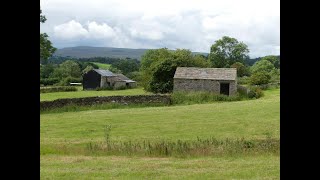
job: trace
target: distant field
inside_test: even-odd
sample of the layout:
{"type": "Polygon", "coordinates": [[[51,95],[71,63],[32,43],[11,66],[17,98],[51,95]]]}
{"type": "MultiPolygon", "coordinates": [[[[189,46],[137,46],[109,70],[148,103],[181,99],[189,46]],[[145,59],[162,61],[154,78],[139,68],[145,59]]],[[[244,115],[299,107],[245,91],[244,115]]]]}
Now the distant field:
{"type": "Polygon", "coordinates": [[[265,90],[265,96],[256,100],[202,104],[161,107],[133,108],[129,109],[91,110],[88,111],[40,114],[40,149],[41,155],[40,174],[41,178],[77,179],[84,178],[142,179],[152,179],[156,178],[173,179],[279,179],[280,169],[279,155],[273,154],[260,154],[225,156],[192,157],[182,158],[169,157],[127,156],[98,156],[83,153],[79,151],[64,153],[63,149],[70,148],[86,149],[88,142],[99,142],[105,139],[104,129],[105,125],[112,125],[111,141],[128,141],[135,142],[144,140],[157,141],[162,139],[174,141],[178,140],[194,140],[198,137],[203,138],[214,137],[218,139],[230,138],[263,139],[270,137],[280,140],[280,89],[265,90]]]}
{"type": "Polygon", "coordinates": [[[107,64],[95,62],[93,64],[97,65],[99,68],[99,69],[103,69],[108,70],[109,69],[111,65],[109,64],[107,64]]]}
{"type": "Polygon", "coordinates": [[[123,95],[136,95],[149,94],[142,89],[144,88],[138,88],[122,90],[115,90],[95,91],[96,90],[88,91],[84,91],[83,92],[82,87],[77,87],[79,88],[78,91],[68,92],[61,92],[45,93],[41,93],[40,96],[40,101],[50,101],[62,98],[79,98],[84,97],[103,96],[123,95]]]}

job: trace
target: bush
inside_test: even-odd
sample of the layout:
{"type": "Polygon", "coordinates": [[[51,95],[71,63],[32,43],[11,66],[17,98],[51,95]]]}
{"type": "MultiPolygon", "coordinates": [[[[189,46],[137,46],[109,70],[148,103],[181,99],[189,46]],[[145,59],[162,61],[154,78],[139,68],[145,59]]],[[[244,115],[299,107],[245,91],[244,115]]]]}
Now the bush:
{"type": "Polygon", "coordinates": [[[57,78],[42,78],[44,79],[40,78],[40,84],[44,85],[45,86],[49,85],[53,85],[59,82],[59,79],[57,78]]]}
{"type": "Polygon", "coordinates": [[[66,92],[73,91],[77,91],[77,88],[73,86],[57,86],[53,87],[40,87],[40,93],[44,93],[55,92],[66,92]]]}
{"type": "Polygon", "coordinates": [[[250,84],[255,85],[268,84],[270,82],[271,78],[271,77],[267,72],[261,71],[263,72],[257,72],[253,74],[252,75],[250,78],[250,84]]]}
{"type": "Polygon", "coordinates": [[[242,76],[244,77],[238,77],[237,80],[238,84],[250,84],[250,77],[246,76],[242,76]]]}
{"type": "Polygon", "coordinates": [[[262,89],[260,87],[256,86],[252,86],[249,88],[248,97],[251,98],[255,98],[257,99],[263,96],[264,95],[262,89]]]}
{"type": "Polygon", "coordinates": [[[71,82],[76,83],[82,83],[82,78],[78,78],[70,77],[71,76],[64,78],[56,85],[62,86],[66,86],[70,85],[71,82]]]}
{"type": "Polygon", "coordinates": [[[251,99],[255,98],[257,99],[263,96],[263,92],[261,87],[260,89],[260,86],[249,86],[247,87],[239,85],[237,87],[237,91],[240,97],[243,98],[247,98],[251,99]]]}

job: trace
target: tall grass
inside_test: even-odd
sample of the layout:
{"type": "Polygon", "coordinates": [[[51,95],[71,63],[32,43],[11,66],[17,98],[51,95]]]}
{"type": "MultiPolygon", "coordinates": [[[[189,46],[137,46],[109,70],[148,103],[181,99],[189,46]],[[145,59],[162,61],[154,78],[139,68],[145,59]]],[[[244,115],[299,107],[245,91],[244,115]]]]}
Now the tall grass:
{"type": "Polygon", "coordinates": [[[176,91],[178,92],[173,92],[171,97],[172,101],[172,104],[195,104],[212,102],[217,101],[238,101],[244,99],[244,97],[237,93],[236,95],[232,96],[230,96],[218,94],[207,92],[192,92],[176,91]]]}
{"type": "Polygon", "coordinates": [[[74,145],[67,146],[66,144],[62,145],[58,144],[54,145],[47,145],[46,148],[40,150],[42,154],[65,154],[72,155],[70,154],[85,155],[123,155],[146,156],[150,157],[154,156],[191,157],[212,156],[235,155],[251,155],[265,153],[278,155],[280,151],[280,140],[271,138],[248,140],[243,138],[233,139],[225,139],[219,140],[213,137],[203,139],[198,137],[196,140],[178,140],[174,141],[166,140],[148,141],[150,140],[136,141],[112,141],[109,136],[105,141],[93,142],[89,142],[78,146],[74,145]]]}

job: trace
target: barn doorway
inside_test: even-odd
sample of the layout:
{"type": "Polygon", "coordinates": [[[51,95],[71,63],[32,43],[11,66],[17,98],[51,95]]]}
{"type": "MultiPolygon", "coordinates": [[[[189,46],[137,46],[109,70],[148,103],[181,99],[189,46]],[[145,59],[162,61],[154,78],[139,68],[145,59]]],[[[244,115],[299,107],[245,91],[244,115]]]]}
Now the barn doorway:
{"type": "Polygon", "coordinates": [[[229,95],[229,88],[230,84],[228,83],[220,83],[220,94],[229,95]]]}

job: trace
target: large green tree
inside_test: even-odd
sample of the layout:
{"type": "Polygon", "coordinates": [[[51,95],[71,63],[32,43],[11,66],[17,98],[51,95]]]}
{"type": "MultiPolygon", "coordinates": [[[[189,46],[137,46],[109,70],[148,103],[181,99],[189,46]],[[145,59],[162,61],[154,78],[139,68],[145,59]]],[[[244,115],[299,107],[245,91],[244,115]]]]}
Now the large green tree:
{"type": "Polygon", "coordinates": [[[230,66],[236,62],[245,63],[245,60],[249,58],[249,54],[248,56],[249,51],[248,46],[242,42],[240,42],[236,39],[231,37],[225,36],[218,40],[211,46],[209,57],[210,62],[211,61],[213,67],[220,68],[230,67],[230,66]]]}
{"type": "Polygon", "coordinates": [[[141,63],[141,76],[142,84],[146,91],[150,91],[156,93],[165,93],[173,91],[173,77],[177,67],[209,67],[210,63],[204,58],[198,55],[194,56],[191,51],[183,49],[179,49],[175,51],[171,51],[165,48],[161,48],[163,49],[149,50],[142,56],[141,63]]]}
{"type": "Polygon", "coordinates": [[[53,76],[60,79],[68,77],[77,78],[81,78],[81,70],[79,64],[77,62],[70,60],[68,60],[60,64],[58,68],[54,69],[53,76]]]}
{"type": "Polygon", "coordinates": [[[259,60],[261,61],[257,61],[251,68],[251,72],[254,73],[260,72],[265,71],[263,72],[269,73],[276,68],[274,66],[270,61],[266,60],[259,60]]]}
{"type": "Polygon", "coordinates": [[[270,56],[266,56],[261,59],[262,60],[266,60],[270,62],[274,65],[275,68],[279,69],[280,67],[280,57],[279,57],[272,55],[268,55],[270,56]]]}
{"type": "MultiPolygon", "coordinates": [[[[45,63],[43,64],[47,63],[48,58],[56,51],[56,48],[52,46],[52,44],[50,40],[48,38],[49,36],[45,33],[40,33],[40,62],[45,63]]],[[[45,16],[43,14],[42,16],[42,11],[40,8],[40,23],[45,23],[46,19],[47,20],[45,16]]]]}

